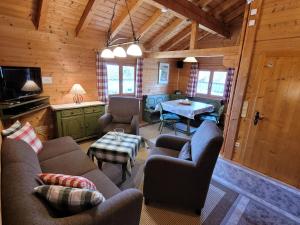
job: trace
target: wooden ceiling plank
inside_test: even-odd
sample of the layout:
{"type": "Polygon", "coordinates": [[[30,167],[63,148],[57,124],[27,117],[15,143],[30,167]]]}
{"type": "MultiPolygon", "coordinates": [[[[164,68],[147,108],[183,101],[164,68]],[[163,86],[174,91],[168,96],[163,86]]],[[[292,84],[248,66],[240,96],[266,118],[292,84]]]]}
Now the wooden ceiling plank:
{"type": "MultiPolygon", "coordinates": [[[[124,10],[122,10],[119,16],[113,21],[112,28],[111,38],[113,39],[124,26],[127,22],[129,20],[129,16],[128,11],[126,7],[124,7],[124,10]]],[[[144,0],[130,0],[128,4],[129,11],[131,15],[142,5],[143,1],[144,0]]]]}
{"type": "Polygon", "coordinates": [[[96,6],[99,1],[100,0],[89,0],[81,17],[79,21],[75,31],[77,37],[79,34],[79,33],[85,29],[91,21],[93,15],[96,9],[96,6]]]}
{"type": "Polygon", "coordinates": [[[244,13],[245,9],[245,4],[241,4],[239,7],[229,14],[224,17],[225,22],[228,23],[229,23],[234,19],[244,13]]]}
{"type": "Polygon", "coordinates": [[[220,4],[215,8],[213,10],[212,14],[216,16],[214,17],[220,18],[220,15],[225,11],[237,4],[240,0],[226,0],[221,4],[220,4]]]}
{"type": "Polygon", "coordinates": [[[47,0],[40,0],[39,3],[37,15],[35,21],[35,25],[37,30],[41,29],[41,27],[43,27],[46,23],[48,8],[49,1],[47,0]]]}
{"type": "Polygon", "coordinates": [[[148,49],[155,47],[161,47],[159,46],[162,41],[168,37],[173,34],[174,29],[180,25],[185,21],[179,18],[176,18],[173,22],[164,29],[160,31],[158,35],[155,36],[155,38],[145,44],[145,47],[148,49]]]}
{"type": "Polygon", "coordinates": [[[138,32],[139,38],[139,39],[143,37],[152,27],[161,17],[162,15],[162,13],[160,9],[156,10],[154,14],[145,22],[139,30],[138,32]]]}
{"type": "Polygon", "coordinates": [[[149,58],[163,59],[174,58],[183,58],[191,56],[196,57],[221,57],[227,55],[237,55],[239,50],[238,46],[233,46],[231,47],[212,48],[202,49],[185,50],[175,51],[155,52],[147,54],[146,57],[149,58]]]}
{"type": "Polygon", "coordinates": [[[190,45],[190,49],[197,49],[197,46],[199,34],[199,30],[198,23],[195,21],[193,21],[191,26],[191,30],[190,45]]]}
{"type": "Polygon", "coordinates": [[[161,47],[160,49],[163,51],[165,51],[169,50],[174,46],[179,43],[183,40],[188,36],[190,36],[191,32],[191,27],[189,24],[189,26],[185,28],[176,35],[166,43],[162,46],[161,47]]]}
{"type": "MultiPolygon", "coordinates": [[[[186,50],[184,49],[189,49],[190,45],[190,42],[188,41],[186,42],[185,42],[181,45],[179,46],[178,50],[182,50],[182,49],[186,50]]],[[[200,36],[199,34],[198,42],[208,36],[212,34],[209,33],[204,31],[202,32],[201,32],[200,36]]]]}
{"type": "Polygon", "coordinates": [[[229,37],[229,32],[226,27],[223,23],[207,13],[199,7],[195,7],[196,5],[188,1],[176,0],[153,0],[153,1],[162,5],[173,11],[178,13],[186,17],[199,23],[199,27],[202,29],[208,31],[206,32],[216,33],[224,37],[229,37]]]}

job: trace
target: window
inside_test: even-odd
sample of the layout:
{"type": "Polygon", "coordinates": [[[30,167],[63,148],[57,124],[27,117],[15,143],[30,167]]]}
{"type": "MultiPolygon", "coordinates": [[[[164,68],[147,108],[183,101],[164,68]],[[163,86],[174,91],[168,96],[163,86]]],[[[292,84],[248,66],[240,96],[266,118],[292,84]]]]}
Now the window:
{"type": "Polygon", "coordinates": [[[133,95],[135,92],[135,66],[131,65],[123,65],[111,64],[107,64],[107,68],[108,86],[108,94],[111,95],[133,95]]]}
{"type": "Polygon", "coordinates": [[[210,96],[223,97],[224,95],[225,87],[226,83],[227,73],[226,71],[216,71],[203,70],[199,71],[197,87],[197,93],[201,95],[206,95],[210,96]]]}

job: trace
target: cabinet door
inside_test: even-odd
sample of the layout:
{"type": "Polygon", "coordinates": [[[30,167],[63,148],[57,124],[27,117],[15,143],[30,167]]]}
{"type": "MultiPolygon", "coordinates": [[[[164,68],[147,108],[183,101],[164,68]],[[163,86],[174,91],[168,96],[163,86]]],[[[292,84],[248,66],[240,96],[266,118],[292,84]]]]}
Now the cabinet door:
{"type": "Polygon", "coordinates": [[[86,136],[90,136],[94,135],[99,134],[99,125],[97,120],[98,120],[101,115],[98,114],[100,113],[93,113],[89,114],[85,114],[85,120],[86,132],[86,136]]]}
{"type": "Polygon", "coordinates": [[[85,137],[84,116],[82,115],[78,116],[74,116],[70,117],[62,118],[62,124],[63,132],[64,136],[70,136],[74,138],[74,139],[78,139],[84,137],[85,137]]]}

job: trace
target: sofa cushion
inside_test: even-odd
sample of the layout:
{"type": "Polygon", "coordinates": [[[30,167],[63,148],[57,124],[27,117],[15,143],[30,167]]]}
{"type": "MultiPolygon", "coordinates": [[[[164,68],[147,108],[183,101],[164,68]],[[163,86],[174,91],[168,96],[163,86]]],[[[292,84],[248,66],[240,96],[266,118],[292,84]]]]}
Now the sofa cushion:
{"type": "Polygon", "coordinates": [[[101,171],[98,168],[81,175],[84,177],[88,179],[93,182],[96,186],[97,190],[98,190],[103,194],[106,199],[108,199],[113,196],[119,193],[120,193],[120,189],[101,171]]]}
{"type": "Polygon", "coordinates": [[[179,154],[179,151],[174,150],[166,148],[159,147],[155,147],[150,150],[150,154],[149,157],[153,155],[159,155],[166,156],[175,157],[177,158],[179,154]]]}
{"type": "Polygon", "coordinates": [[[32,126],[27,122],[22,128],[16,131],[6,138],[18,140],[22,140],[29,144],[34,151],[38,154],[42,149],[43,146],[40,140],[37,136],[32,126]]]}
{"type": "Polygon", "coordinates": [[[82,150],[76,150],[68,153],[62,154],[47,160],[40,162],[41,170],[42,168],[43,173],[56,173],[67,174],[75,176],[80,176],[85,173],[94,169],[97,168],[95,164],[89,159],[87,155],[84,154],[82,150]]]}
{"type": "Polygon", "coordinates": [[[3,142],[1,152],[1,156],[2,168],[3,168],[12,163],[24,163],[28,165],[30,167],[32,167],[39,171],[41,170],[37,154],[33,151],[31,147],[25,142],[21,140],[7,139],[6,138],[3,142]]]}
{"type": "Polygon", "coordinates": [[[73,213],[77,213],[93,207],[105,201],[104,196],[100,192],[87,189],[74,188],[55,185],[43,185],[34,188],[34,192],[46,200],[48,204],[54,208],[63,212],[67,211],[73,213]]]}
{"type": "Polygon", "coordinates": [[[76,150],[80,150],[80,146],[70,137],[66,136],[68,137],[63,137],[52,140],[50,140],[44,143],[42,151],[39,153],[38,157],[40,161],[43,161],[60,155],[71,152],[76,150]]]}
{"type": "Polygon", "coordinates": [[[133,132],[133,131],[130,124],[115,123],[111,123],[109,124],[105,127],[103,131],[105,133],[109,133],[107,132],[112,131],[116,128],[123,128],[125,133],[129,133],[129,134],[133,132]]]}
{"type": "Polygon", "coordinates": [[[12,134],[18,130],[23,126],[21,124],[18,120],[8,128],[1,131],[1,132],[4,137],[8,136],[12,134]]]}
{"type": "Polygon", "coordinates": [[[73,176],[61,174],[47,173],[40,173],[42,174],[38,174],[38,176],[44,184],[49,185],[58,185],[68,187],[79,188],[83,188],[93,190],[97,190],[95,184],[91,181],[86,178],[79,176],[73,176]]]}
{"type": "Polygon", "coordinates": [[[123,116],[113,115],[113,119],[112,122],[115,123],[119,123],[130,124],[132,120],[132,116],[128,115],[130,116],[123,116]]]}
{"type": "Polygon", "coordinates": [[[189,141],[185,143],[180,152],[178,156],[179,159],[188,160],[192,160],[191,155],[191,145],[189,141]]]}

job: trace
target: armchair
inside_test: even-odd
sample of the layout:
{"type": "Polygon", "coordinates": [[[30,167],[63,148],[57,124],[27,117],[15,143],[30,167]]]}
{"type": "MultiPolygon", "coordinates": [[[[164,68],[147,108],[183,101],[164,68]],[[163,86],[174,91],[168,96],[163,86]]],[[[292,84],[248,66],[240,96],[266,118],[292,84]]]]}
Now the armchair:
{"type": "Polygon", "coordinates": [[[204,121],[193,136],[191,140],[191,147],[192,161],[184,160],[177,158],[182,147],[190,139],[168,135],[162,135],[157,139],[155,148],[151,149],[150,155],[146,163],[144,171],[144,191],[145,204],[148,204],[152,201],[156,201],[173,204],[196,210],[196,213],[200,214],[205,202],[212,175],[223,141],[222,133],[216,125],[216,124],[210,121],[204,121]]]}
{"type": "Polygon", "coordinates": [[[100,134],[102,135],[117,128],[123,128],[126,133],[138,135],[139,133],[139,99],[131,97],[126,97],[114,96],[110,98],[108,108],[108,112],[99,118],[98,121],[100,128],[100,134]]]}

